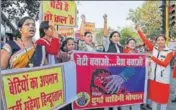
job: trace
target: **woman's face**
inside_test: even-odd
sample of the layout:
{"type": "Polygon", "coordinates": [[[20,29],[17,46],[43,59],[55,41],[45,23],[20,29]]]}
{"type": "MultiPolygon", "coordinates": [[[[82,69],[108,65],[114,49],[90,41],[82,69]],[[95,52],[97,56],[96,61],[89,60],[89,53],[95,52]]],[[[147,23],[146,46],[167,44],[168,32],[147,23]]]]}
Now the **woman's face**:
{"type": "Polygon", "coordinates": [[[74,41],[72,40],[68,40],[66,46],[68,50],[69,51],[70,51],[74,50],[75,46],[74,41]]]}
{"type": "Polygon", "coordinates": [[[33,37],[34,36],[36,31],[35,22],[31,19],[27,19],[23,24],[21,28],[20,27],[20,32],[22,37],[28,37],[26,38],[33,37]]]}
{"type": "Polygon", "coordinates": [[[106,79],[106,77],[112,75],[108,72],[100,72],[102,73],[98,73],[94,78],[94,83],[95,85],[103,90],[105,91],[103,92],[107,92],[105,89],[106,84],[110,81],[106,79]]]}
{"type": "Polygon", "coordinates": [[[156,42],[157,42],[158,47],[164,47],[165,45],[165,39],[162,37],[164,36],[160,36],[158,37],[156,42]]]}
{"type": "Polygon", "coordinates": [[[116,33],[112,36],[111,40],[114,44],[118,44],[120,37],[118,33],[116,33]]]}
{"type": "Polygon", "coordinates": [[[134,40],[130,40],[127,45],[129,48],[134,49],[136,46],[136,42],[134,40]]]}
{"type": "Polygon", "coordinates": [[[45,33],[48,37],[52,37],[53,35],[53,31],[50,27],[47,29],[45,29],[45,33]]]}
{"type": "Polygon", "coordinates": [[[89,33],[85,36],[84,35],[84,40],[86,44],[91,45],[92,43],[92,35],[93,34],[89,33]]]}

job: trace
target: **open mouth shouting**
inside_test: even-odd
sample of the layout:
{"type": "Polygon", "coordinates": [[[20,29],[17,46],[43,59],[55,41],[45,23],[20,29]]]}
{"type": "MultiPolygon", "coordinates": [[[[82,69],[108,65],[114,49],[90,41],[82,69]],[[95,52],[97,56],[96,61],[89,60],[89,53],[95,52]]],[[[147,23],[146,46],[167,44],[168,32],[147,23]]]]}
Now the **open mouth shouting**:
{"type": "Polygon", "coordinates": [[[31,29],[30,28],[29,33],[33,35],[34,33],[35,35],[35,29],[31,29]]]}

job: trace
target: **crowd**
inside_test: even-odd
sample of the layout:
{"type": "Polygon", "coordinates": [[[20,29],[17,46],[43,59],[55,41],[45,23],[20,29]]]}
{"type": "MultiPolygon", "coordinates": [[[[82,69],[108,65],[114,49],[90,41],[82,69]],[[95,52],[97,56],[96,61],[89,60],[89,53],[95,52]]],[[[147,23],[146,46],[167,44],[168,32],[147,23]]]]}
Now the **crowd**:
{"type": "MultiPolygon", "coordinates": [[[[114,31],[111,33],[108,32],[107,25],[107,15],[103,15],[104,21],[104,30],[103,43],[104,45],[97,49],[95,45],[92,41],[92,32],[85,32],[84,28],[85,26],[85,15],[81,16],[82,20],[80,31],[81,39],[77,41],[73,38],[68,38],[64,39],[61,35],[58,34],[54,23],[49,21],[45,21],[41,22],[39,30],[40,34],[40,39],[33,41],[33,36],[35,35],[36,29],[35,20],[30,17],[26,17],[22,18],[19,22],[17,31],[12,34],[15,39],[8,40],[2,47],[1,52],[1,70],[21,68],[29,67],[29,68],[51,64],[61,63],[69,61],[73,59],[72,55],[74,51],[100,52],[115,53],[143,53],[147,52],[148,59],[151,59],[147,62],[151,64],[151,71],[148,71],[149,76],[148,83],[148,94],[147,96],[151,103],[150,107],[154,110],[156,110],[158,104],[162,105],[161,106],[161,110],[166,110],[169,98],[170,90],[170,75],[173,75],[174,78],[176,78],[176,66],[174,67],[173,59],[176,55],[176,50],[169,49],[166,45],[166,38],[163,34],[156,36],[155,43],[151,43],[147,38],[138,25],[136,26],[136,30],[139,36],[143,42],[142,46],[137,46],[137,40],[129,36],[126,41],[124,46],[119,43],[121,36],[118,31],[114,31]]],[[[140,106],[146,106],[144,105],[136,104],[136,105],[121,107],[107,108],[110,109],[116,109],[129,110],[130,108],[133,110],[140,110],[140,106]]],[[[72,108],[70,104],[65,107],[61,110],[68,110],[72,108]]],[[[125,73],[124,77],[128,79],[131,76],[126,77],[125,74],[131,74],[130,70],[129,73],[125,73]]],[[[117,85],[114,82],[111,86],[117,85]]]]}

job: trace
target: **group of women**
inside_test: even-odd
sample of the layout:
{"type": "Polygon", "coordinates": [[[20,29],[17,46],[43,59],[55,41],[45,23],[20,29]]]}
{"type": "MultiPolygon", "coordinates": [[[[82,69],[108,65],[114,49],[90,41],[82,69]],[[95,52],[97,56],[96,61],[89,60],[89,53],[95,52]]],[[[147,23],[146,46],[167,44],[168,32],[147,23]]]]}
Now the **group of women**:
{"type": "MultiPolygon", "coordinates": [[[[78,50],[76,48],[75,42],[73,38],[68,38],[61,43],[58,37],[58,35],[53,22],[47,21],[43,21],[40,25],[40,39],[34,42],[32,37],[35,35],[36,29],[35,20],[30,17],[25,17],[20,20],[18,24],[18,30],[14,36],[18,39],[14,40],[11,40],[5,43],[1,50],[1,69],[4,70],[9,69],[24,68],[29,67],[29,68],[51,64],[66,62],[70,60],[73,60],[72,55],[73,51],[83,51],[93,52],[97,52],[94,45],[92,41],[92,33],[84,31],[85,20],[85,16],[82,16],[82,20],[81,27],[80,31],[82,36],[82,45],[78,44],[78,50]]],[[[150,64],[151,62],[151,71],[147,74],[149,74],[148,85],[148,99],[152,101],[152,106],[151,106],[153,110],[157,110],[157,104],[161,104],[161,110],[166,110],[169,99],[170,89],[170,83],[171,67],[170,63],[176,55],[176,51],[169,49],[166,44],[166,37],[163,35],[158,35],[154,44],[151,43],[139,27],[140,26],[136,26],[136,30],[139,36],[142,40],[147,48],[153,54],[146,54],[151,59],[150,64]]],[[[105,47],[102,52],[113,53],[140,53],[136,48],[137,41],[133,38],[129,36],[129,37],[126,41],[126,46],[122,46],[119,42],[121,36],[118,31],[111,32],[108,38],[107,19],[107,15],[104,15],[104,47],[105,47]]],[[[132,108],[134,110],[140,110],[140,104],[130,106],[122,107],[107,108],[110,109],[121,109],[123,110],[132,108]]],[[[173,76],[176,77],[176,65],[173,70],[173,76]]],[[[63,109],[67,110],[71,109],[70,104],[63,109]]],[[[131,74],[130,72],[125,74],[131,74]]]]}

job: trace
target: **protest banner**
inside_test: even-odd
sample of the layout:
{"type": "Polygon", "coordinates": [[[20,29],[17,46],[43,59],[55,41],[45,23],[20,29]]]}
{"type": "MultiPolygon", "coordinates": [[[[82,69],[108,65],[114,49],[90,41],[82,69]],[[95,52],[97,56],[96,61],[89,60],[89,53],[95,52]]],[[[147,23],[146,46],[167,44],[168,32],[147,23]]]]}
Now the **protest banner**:
{"type": "Polygon", "coordinates": [[[66,36],[67,37],[74,37],[74,29],[70,27],[61,27],[59,28],[58,29],[58,33],[64,37],[66,36]]]}
{"type": "Polygon", "coordinates": [[[146,98],[146,80],[147,82],[146,73],[146,56],[142,54],[136,54],[138,55],[130,54],[119,54],[97,53],[81,53],[77,52],[75,53],[74,54],[74,59],[76,64],[77,74],[77,92],[78,98],[74,103],[73,105],[74,109],[82,109],[101,108],[114,107],[123,105],[127,105],[140,104],[145,102],[146,98]]]}
{"type": "Polygon", "coordinates": [[[2,78],[3,86],[2,84],[4,107],[4,109],[13,110],[31,110],[35,109],[40,110],[56,110],[76,100],[77,99],[76,92],[76,71],[74,71],[75,65],[74,63],[71,62],[67,63],[59,64],[51,66],[39,67],[27,69],[27,68],[11,70],[8,70],[2,71],[2,78]],[[72,90],[72,93],[69,93],[70,90],[72,90]]]}
{"type": "Polygon", "coordinates": [[[69,1],[52,0],[48,1],[42,1],[42,13],[43,19],[41,20],[46,21],[52,21],[56,23],[57,25],[66,26],[76,26],[76,5],[74,1],[69,1]]]}
{"type": "Polygon", "coordinates": [[[87,31],[93,33],[95,30],[95,23],[87,22],[85,24],[85,33],[87,31]]]}

